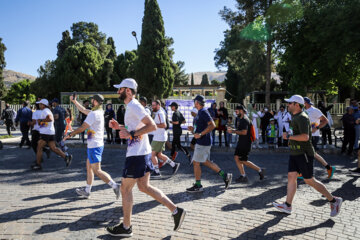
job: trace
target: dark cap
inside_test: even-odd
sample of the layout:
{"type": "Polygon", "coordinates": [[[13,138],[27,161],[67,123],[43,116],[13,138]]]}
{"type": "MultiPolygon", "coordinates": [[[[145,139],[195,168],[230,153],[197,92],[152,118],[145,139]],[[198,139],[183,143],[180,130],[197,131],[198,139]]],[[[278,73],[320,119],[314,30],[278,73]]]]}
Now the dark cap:
{"type": "Polygon", "coordinates": [[[140,97],[139,100],[144,102],[147,103],[147,98],[145,97],[140,97]]]}
{"type": "Polygon", "coordinates": [[[99,104],[102,104],[104,101],[104,97],[100,94],[96,94],[94,95],[93,95],[92,99],[96,100],[99,104]]]}
{"type": "Polygon", "coordinates": [[[59,103],[59,99],[55,98],[50,102],[54,103],[53,102],[59,103]]]}
{"type": "Polygon", "coordinates": [[[310,99],[311,98],[305,97],[304,97],[304,102],[308,104],[313,105],[313,104],[310,99]]]}
{"type": "Polygon", "coordinates": [[[205,97],[201,95],[197,95],[194,99],[194,101],[197,101],[203,104],[205,103],[205,97]]]}
{"type": "Polygon", "coordinates": [[[178,108],[178,104],[176,102],[172,102],[170,105],[171,107],[174,106],[176,108],[178,108]]]}

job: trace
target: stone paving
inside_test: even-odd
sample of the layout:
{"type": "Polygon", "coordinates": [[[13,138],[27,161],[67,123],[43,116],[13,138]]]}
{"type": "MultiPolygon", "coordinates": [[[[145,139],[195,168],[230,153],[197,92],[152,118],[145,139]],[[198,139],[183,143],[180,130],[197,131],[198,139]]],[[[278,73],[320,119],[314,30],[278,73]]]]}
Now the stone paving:
{"type": "MultiPolygon", "coordinates": [[[[178,205],[186,209],[187,214],[181,229],[177,232],[172,231],[173,223],[169,210],[141,192],[134,188],[133,229],[133,239],[360,239],[360,175],[350,175],[347,169],[355,167],[356,163],[352,159],[339,155],[325,155],[326,160],[337,168],[334,178],[328,181],[324,168],[315,162],[315,175],[336,195],[344,198],[341,214],[334,218],[330,218],[330,206],[321,195],[300,180],[291,215],[286,215],[277,211],[271,207],[271,202],[284,200],[286,195],[287,169],[288,153],[275,153],[267,150],[250,154],[251,161],[267,169],[265,181],[259,181],[258,173],[246,168],[250,183],[244,184],[233,183],[228,190],[224,191],[224,185],[219,176],[204,167],[202,183],[205,188],[203,193],[191,194],[184,191],[194,183],[192,166],[188,165],[186,158],[180,152],[178,161],[182,164],[177,175],[170,178],[170,166],[163,167],[163,179],[150,181],[154,186],[158,187],[178,205]]],[[[115,200],[115,195],[108,185],[95,177],[91,198],[85,199],[78,198],[74,189],[85,184],[86,172],[85,168],[86,148],[72,148],[68,150],[75,156],[72,165],[67,169],[63,160],[53,154],[43,163],[43,171],[35,172],[29,169],[35,157],[32,150],[6,145],[0,152],[0,239],[119,239],[106,234],[105,226],[118,223],[122,216],[121,200],[115,200]]],[[[125,156],[125,150],[107,147],[104,152],[103,168],[119,183],[125,156]]],[[[235,165],[232,152],[214,152],[211,157],[221,168],[234,174],[234,179],[239,175],[235,165]]]]}

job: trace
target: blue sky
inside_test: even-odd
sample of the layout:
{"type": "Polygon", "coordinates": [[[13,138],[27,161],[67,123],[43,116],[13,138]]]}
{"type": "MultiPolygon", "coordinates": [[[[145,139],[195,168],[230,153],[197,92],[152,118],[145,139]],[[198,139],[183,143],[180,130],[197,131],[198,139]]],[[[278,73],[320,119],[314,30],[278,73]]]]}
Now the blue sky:
{"type": "MultiPolygon", "coordinates": [[[[144,11],[144,0],[57,0],[1,0],[0,29],[0,36],[8,49],[5,53],[6,69],[17,71],[32,75],[37,76],[37,69],[47,60],[52,60],[56,59],[57,44],[61,39],[62,32],[69,29],[74,22],[84,21],[97,23],[100,31],[114,38],[117,54],[136,48],[136,42],[131,32],[136,31],[140,42],[142,19],[144,11]]],[[[166,35],[174,38],[175,61],[180,60],[185,61],[185,69],[187,73],[203,71],[217,71],[214,62],[214,51],[223,39],[223,31],[228,28],[227,24],[221,19],[218,13],[224,6],[234,8],[236,0],[158,0],[164,20],[166,35]]]]}

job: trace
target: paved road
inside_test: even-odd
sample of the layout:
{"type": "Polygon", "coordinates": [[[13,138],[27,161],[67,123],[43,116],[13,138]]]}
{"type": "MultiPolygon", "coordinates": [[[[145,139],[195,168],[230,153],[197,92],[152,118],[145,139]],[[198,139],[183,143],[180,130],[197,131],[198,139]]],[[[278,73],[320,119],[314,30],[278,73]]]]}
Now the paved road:
{"type": "MultiPolygon", "coordinates": [[[[358,176],[348,174],[348,169],[356,164],[344,156],[329,155],[325,158],[338,169],[333,179],[327,181],[324,169],[316,163],[315,174],[335,195],[344,197],[342,211],[337,218],[329,218],[330,208],[322,196],[309,187],[300,182],[293,206],[293,215],[286,215],[278,212],[271,207],[271,201],[284,200],[286,189],[287,153],[273,153],[266,151],[250,155],[251,160],[267,169],[266,181],[259,182],[257,172],[246,169],[250,180],[249,184],[234,184],[225,192],[223,183],[218,176],[205,168],[203,172],[203,183],[205,192],[192,195],[183,191],[193,183],[192,168],[186,164],[185,156],[180,156],[179,160],[182,164],[178,174],[172,178],[168,178],[171,170],[167,165],[163,171],[166,179],[153,181],[153,185],[160,188],[177,204],[188,211],[182,227],[178,232],[172,232],[173,221],[168,210],[146,195],[134,189],[133,225],[134,239],[357,239],[360,234],[360,181],[358,176]]],[[[67,170],[63,160],[53,154],[49,160],[45,159],[42,172],[32,172],[29,167],[35,158],[32,150],[20,149],[13,146],[6,146],[0,153],[0,239],[118,239],[108,235],[103,228],[109,224],[117,224],[122,216],[121,201],[116,201],[113,191],[105,184],[96,178],[91,199],[77,198],[74,188],[85,185],[85,149],[79,148],[69,150],[74,154],[74,162],[67,170]]],[[[125,157],[125,151],[121,149],[105,149],[103,167],[117,181],[119,182],[125,157]]],[[[211,157],[224,169],[234,173],[234,178],[238,175],[231,153],[214,152],[211,157]]]]}

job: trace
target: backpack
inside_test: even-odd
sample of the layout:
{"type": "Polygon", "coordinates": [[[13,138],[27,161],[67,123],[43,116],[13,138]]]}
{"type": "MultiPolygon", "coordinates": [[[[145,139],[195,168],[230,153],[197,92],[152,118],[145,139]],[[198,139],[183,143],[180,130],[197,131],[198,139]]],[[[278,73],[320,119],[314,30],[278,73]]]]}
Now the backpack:
{"type": "Polygon", "coordinates": [[[250,138],[251,142],[254,142],[256,139],[256,133],[254,125],[251,123],[250,124],[249,128],[250,132],[250,138]]]}

